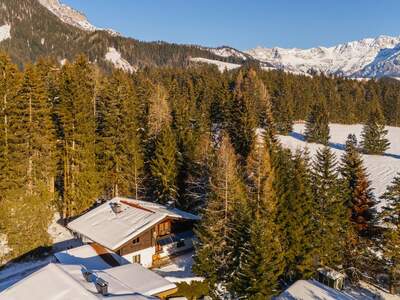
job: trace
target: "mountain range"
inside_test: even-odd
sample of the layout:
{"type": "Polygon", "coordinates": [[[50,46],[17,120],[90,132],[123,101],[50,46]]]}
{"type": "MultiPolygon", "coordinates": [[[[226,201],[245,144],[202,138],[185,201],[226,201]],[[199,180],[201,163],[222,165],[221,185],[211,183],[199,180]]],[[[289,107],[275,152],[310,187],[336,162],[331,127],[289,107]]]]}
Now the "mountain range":
{"type": "Polygon", "coordinates": [[[245,51],[241,51],[229,46],[212,48],[195,45],[181,45],[163,42],[145,42],[122,36],[114,30],[99,28],[91,24],[84,14],[56,0],[3,0],[0,9],[0,49],[7,51],[16,62],[20,64],[30,60],[35,60],[41,56],[52,56],[60,62],[73,59],[79,53],[86,53],[92,61],[96,61],[102,67],[108,69],[115,67],[131,72],[142,66],[184,66],[196,62],[215,64],[222,70],[235,68],[250,62],[258,63],[264,68],[282,70],[293,73],[307,75],[318,73],[355,78],[400,77],[400,37],[380,36],[376,38],[368,38],[337,45],[332,47],[319,47],[307,49],[300,49],[296,48],[288,49],[276,47],[270,48],[259,47],[245,51]]]}

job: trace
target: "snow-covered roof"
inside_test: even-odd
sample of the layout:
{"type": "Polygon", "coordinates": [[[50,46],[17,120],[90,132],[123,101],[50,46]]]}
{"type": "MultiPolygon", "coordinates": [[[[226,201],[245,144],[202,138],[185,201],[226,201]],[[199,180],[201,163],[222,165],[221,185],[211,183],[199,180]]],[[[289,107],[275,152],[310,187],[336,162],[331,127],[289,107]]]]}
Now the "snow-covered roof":
{"type": "MultiPolygon", "coordinates": [[[[92,300],[105,299],[106,297],[96,292],[95,285],[84,280],[79,266],[66,266],[51,263],[10,287],[0,294],[0,299],[15,300],[51,300],[55,299],[60,300],[92,300]],[[75,268],[74,272],[82,277],[82,280],[78,279],[71,275],[71,268],[75,268]]],[[[109,290],[110,294],[114,294],[118,295],[118,299],[134,300],[157,299],[153,297],[144,295],[138,292],[130,290],[121,284],[119,286],[114,278],[108,277],[110,286],[109,290]]]]}
{"type": "Polygon", "coordinates": [[[198,216],[173,208],[158,204],[145,201],[135,200],[121,197],[117,197],[97,207],[76,219],[68,224],[68,228],[72,230],[109,249],[113,250],[117,249],[125,243],[149,229],[164,219],[168,217],[176,219],[195,220],[199,220],[198,216]],[[112,208],[113,203],[119,203],[121,209],[121,213],[115,213],[112,208]]]}
{"type": "Polygon", "coordinates": [[[88,283],[83,279],[81,270],[82,266],[91,271],[95,271],[98,276],[110,283],[111,288],[116,288],[119,292],[124,286],[136,292],[148,296],[155,295],[162,292],[176,288],[177,286],[156,273],[145,268],[139,264],[133,264],[117,254],[109,252],[115,260],[121,263],[121,266],[112,268],[100,257],[92,246],[88,245],[79,247],[56,253],[55,255],[57,259],[70,274],[72,276],[88,289],[92,290],[92,284],[88,283]]]}
{"type": "MultiPolygon", "coordinates": [[[[76,300],[85,299],[102,299],[107,297],[98,293],[94,282],[94,278],[100,278],[108,283],[108,290],[109,296],[118,297],[118,299],[130,299],[134,300],[151,299],[157,294],[175,289],[176,285],[154,272],[145,268],[139,264],[132,264],[124,260],[125,264],[115,267],[110,267],[95,251],[90,245],[86,245],[58,253],[55,255],[60,264],[51,263],[10,287],[0,294],[0,299],[19,300],[37,300],[58,299],[62,300],[72,299],[76,300]],[[92,278],[90,282],[86,281],[83,275],[84,269],[93,272],[92,278]]],[[[115,254],[117,260],[124,259],[115,254]]]]}
{"type": "MultiPolygon", "coordinates": [[[[85,245],[78,247],[59,252],[54,255],[61,264],[66,265],[78,265],[83,266],[89,270],[100,270],[109,269],[111,266],[104,260],[99,255],[91,245],[85,245]]],[[[129,261],[113,252],[105,250],[108,254],[112,256],[114,260],[118,262],[121,265],[129,264],[129,261]]]]}
{"type": "Polygon", "coordinates": [[[314,280],[298,280],[281,294],[276,298],[279,300],[333,300],[348,300],[353,299],[348,296],[337,290],[329,287],[321,283],[314,280]]]}

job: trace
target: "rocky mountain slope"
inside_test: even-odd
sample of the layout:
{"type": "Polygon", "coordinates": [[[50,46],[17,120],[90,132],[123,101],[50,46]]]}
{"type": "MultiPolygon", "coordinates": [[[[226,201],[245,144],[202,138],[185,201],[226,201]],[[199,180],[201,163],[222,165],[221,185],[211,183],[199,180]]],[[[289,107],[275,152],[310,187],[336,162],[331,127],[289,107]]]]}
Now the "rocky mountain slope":
{"type": "Polygon", "coordinates": [[[351,77],[364,77],[362,78],[389,76],[400,76],[400,37],[380,36],[374,39],[369,38],[338,45],[333,47],[320,47],[308,49],[265,48],[259,47],[244,52],[257,60],[270,63],[277,68],[296,73],[310,73],[315,72],[342,76],[351,77]]]}
{"type": "Polygon", "coordinates": [[[51,56],[59,62],[71,60],[79,54],[85,53],[91,61],[96,62],[102,67],[106,69],[117,67],[130,71],[145,66],[183,66],[189,64],[189,57],[201,57],[209,59],[215,59],[233,63],[244,63],[243,59],[235,57],[222,57],[198,46],[173,44],[161,42],[145,42],[120,36],[113,31],[101,29],[91,25],[84,15],[56,0],[1,0],[0,7],[0,50],[7,51],[14,61],[20,65],[28,61],[33,61],[42,56],[51,56]]]}

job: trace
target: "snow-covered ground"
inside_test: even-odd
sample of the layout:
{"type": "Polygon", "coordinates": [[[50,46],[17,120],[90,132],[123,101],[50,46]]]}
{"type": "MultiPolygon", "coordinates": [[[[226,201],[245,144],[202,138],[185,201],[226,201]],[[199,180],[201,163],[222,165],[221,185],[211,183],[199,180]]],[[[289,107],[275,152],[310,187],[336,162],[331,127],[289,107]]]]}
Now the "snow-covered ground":
{"type": "Polygon", "coordinates": [[[1,291],[46,265],[53,260],[53,253],[67,249],[68,249],[82,245],[80,241],[74,238],[70,231],[60,224],[58,222],[60,217],[57,212],[54,216],[53,220],[49,227],[48,231],[53,241],[53,247],[51,252],[46,256],[39,259],[30,260],[16,263],[8,263],[4,268],[0,270],[0,291],[1,291]]]}
{"type": "Polygon", "coordinates": [[[11,33],[10,35],[11,30],[11,26],[7,24],[6,24],[2,26],[0,26],[0,42],[1,42],[7,39],[11,38],[11,33]]]}
{"type": "Polygon", "coordinates": [[[194,58],[189,59],[194,62],[204,63],[209,64],[213,64],[217,66],[220,72],[222,72],[226,70],[232,70],[238,68],[242,67],[241,66],[240,64],[229,63],[216,60],[209,59],[198,57],[194,58]]]}
{"type": "Polygon", "coordinates": [[[115,48],[109,46],[108,51],[105,56],[105,59],[113,64],[116,68],[121,69],[127,72],[131,73],[135,71],[134,67],[131,66],[128,61],[123,58],[122,59],[121,53],[116,50],[115,48]]]}
{"type": "Polygon", "coordinates": [[[203,277],[199,277],[193,274],[192,270],[193,260],[193,254],[194,253],[190,252],[172,259],[172,263],[166,266],[152,270],[160,275],[170,281],[176,283],[185,282],[189,283],[193,281],[203,281],[204,279],[203,277]]]}
{"type": "MultiPolygon", "coordinates": [[[[386,151],[385,155],[363,155],[364,163],[366,167],[376,196],[378,197],[384,193],[387,187],[391,182],[394,177],[400,170],[400,127],[387,127],[388,131],[388,136],[387,136],[391,143],[390,148],[386,151]]],[[[363,126],[359,124],[352,125],[330,124],[330,146],[336,155],[338,160],[344,152],[344,145],[348,135],[352,133],[356,135],[359,142],[363,126]]],[[[310,143],[306,143],[304,140],[304,124],[295,124],[293,132],[288,136],[280,136],[280,140],[284,146],[292,150],[301,149],[307,147],[312,155],[316,153],[317,150],[323,146],[318,144],[310,143]]],[[[385,203],[377,199],[379,202],[377,206],[378,211],[385,203]]]]}

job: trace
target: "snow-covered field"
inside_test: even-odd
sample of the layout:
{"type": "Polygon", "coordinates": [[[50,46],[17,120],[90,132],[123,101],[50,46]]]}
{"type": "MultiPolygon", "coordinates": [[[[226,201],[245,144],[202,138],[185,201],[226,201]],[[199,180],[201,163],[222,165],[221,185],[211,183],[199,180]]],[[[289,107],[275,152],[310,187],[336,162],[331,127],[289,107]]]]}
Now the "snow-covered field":
{"type": "MultiPolygon", "coordinates": [[[[363,155],[364,163],[367,169],[376,197],[378,197],[384,193],[387,187],[391,182],[394,177],[400,170],[400,127],[386,127],[389,131],[387,136],[391,143],[390,148],[386,151],[385,155],[363,155]]],[[[330,146],[336,155],[338,160],[344,152],[344,145],[348,135],[352,133],[356,135],[359,142],[363,126],[359,124],[352,125],[330,124],[330,146]]],[[[317,150],[323,146],[318,144],[310,143],[306,143],[304,140],[304,124],[295,124],[293,131],[289,136],[280,136],[280,140],[284,146],[292,150],[301,149],[307,147],[312,155],[316,153],[317,150]]],[[[377,198],[378,202],[377,207],[378,211],[385,203],[377,198]]]]}
{"type": "Polygon", "coordinates": [[[0,26],[0,42],[10,38],[11,36],[10,31],[11,33],[11,26],[6,24],[7,25],[4,25],[0,26]]]}

